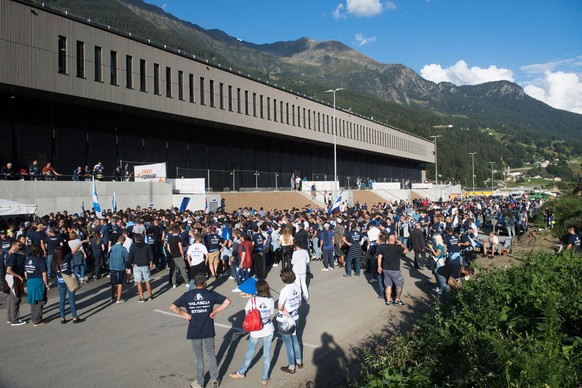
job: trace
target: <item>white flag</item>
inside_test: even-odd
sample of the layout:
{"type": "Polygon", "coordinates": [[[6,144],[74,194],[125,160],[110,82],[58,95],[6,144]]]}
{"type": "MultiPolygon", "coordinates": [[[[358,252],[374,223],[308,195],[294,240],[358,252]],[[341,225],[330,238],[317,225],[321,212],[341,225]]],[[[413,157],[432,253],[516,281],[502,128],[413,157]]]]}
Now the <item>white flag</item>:
{"type": "Polygon", "coordinates": [[[97,217],[99,218],[103,218],[100,205],[98,199],[95,182],[95,180],[93,177],[92,184],[92,197],[93,207],[97,217]]]}

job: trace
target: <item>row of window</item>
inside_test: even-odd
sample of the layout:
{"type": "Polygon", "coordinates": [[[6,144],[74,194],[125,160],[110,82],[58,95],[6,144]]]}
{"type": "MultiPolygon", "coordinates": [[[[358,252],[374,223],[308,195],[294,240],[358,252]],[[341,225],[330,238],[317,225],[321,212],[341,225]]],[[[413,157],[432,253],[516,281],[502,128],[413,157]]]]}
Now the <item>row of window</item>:
{"type": "MultiPolygon", "coordinates": [[[[185,77],[183,70],[176,71],[167,65],[163,69],[159,63],[153,63],[152,71],[153,77],[149,75],[148,62],[144,59],[139,59],[139,70],[136,75],[139,80],[139,90],[146,93],[150,91],[149,85],[151,81],[154,95],[161,95],[162,80],[160,74],[164,73],[165,96],[173,99],[176,88],[178,100],[185,101],[185,85],[187,85],[188,101],[228,111],[246,115],[329,134],[334,132],[333,117],[293,104],[237,88],[220,82],[216,84],[215,80],[196,77],[190,73],[185,77]],[[208,85],[208,94],[205,93],[208,85]]],[[[420,155],[426,155],[426,146],[358,124],[336,118],[336,134],[342,137],[420,155]]],[[[58,35],[58,73],[68,74],[67,63],[67,37],[58,35]]],[[[76,77],[86,78],[85,42],[76,41],[76,77]]],[[[103,82],[103,51],[101,46],[93,46],[94,81],[103,82]]],[[[109,50],[109,81],[111,85],[118,86],[119,55],[115,50],[109,50]]],[[[134,80],[134,58],[130,55],[125,55],[125,88],[135,89],[134,80]]]]}

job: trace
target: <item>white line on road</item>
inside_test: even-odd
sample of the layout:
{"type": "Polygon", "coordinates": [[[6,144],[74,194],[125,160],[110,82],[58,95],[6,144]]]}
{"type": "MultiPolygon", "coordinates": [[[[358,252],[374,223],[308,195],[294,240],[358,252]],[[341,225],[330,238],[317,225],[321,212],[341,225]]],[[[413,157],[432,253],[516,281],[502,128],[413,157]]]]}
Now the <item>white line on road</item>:
{"type": "MultiPolygon", "coordinates": [[[[226,325],[218,323],[215,322],[215,326],[216,326],[227,329],[227,330],[231,330],[231,329],[237,332],[244,333],[246,333],[241,329],[235,328],[234,329],[232,325],[226,325]]],[[[152,311],[166,315],[175,317],[185,319],[183,316],[169,312],[157,309],[155,309],[152,311]]],[[[309,347],[314,349],[319,347],[318,346],[311,344],[307,343],[303,343],[303,346],[309,347]]],[[[278,340],[282,340],[280,339],[278,338],[278,340]]]]}

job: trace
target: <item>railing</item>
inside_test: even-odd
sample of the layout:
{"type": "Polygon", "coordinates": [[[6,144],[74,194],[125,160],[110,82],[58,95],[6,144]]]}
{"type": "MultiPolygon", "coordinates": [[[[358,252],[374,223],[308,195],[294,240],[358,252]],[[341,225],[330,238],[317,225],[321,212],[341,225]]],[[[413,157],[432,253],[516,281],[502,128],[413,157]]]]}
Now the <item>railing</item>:
{"type": "Polygon", "coordinates": [[[193,169],[176,167],[176,176],[179,178],[202,178],[206,180],[206,191],[226,191],[265,190],[286,191],[292,189],[292,178],[295,174],[289,173],[268,172],[256,170],[237,170],[193,169]]]}

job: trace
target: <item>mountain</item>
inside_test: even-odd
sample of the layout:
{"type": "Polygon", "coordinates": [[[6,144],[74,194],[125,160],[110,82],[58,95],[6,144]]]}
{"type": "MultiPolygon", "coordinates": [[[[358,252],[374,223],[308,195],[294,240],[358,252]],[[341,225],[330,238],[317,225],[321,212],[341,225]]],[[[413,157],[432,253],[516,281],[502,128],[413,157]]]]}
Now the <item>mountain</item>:
{"type": "Polygon", "coordinates": [[[458,86],[444,82],[438,84],[424,79],[411,69],[402,64],[382,64],[337,41],[320,42],[304,37],[294,41],[263,44],[242,41],[220,30],[207,30],[195,24],[183,21],[157,7],[138,0],[44,0],[45,5],[96,21],[118,30],[205,58],[215,63],[235,68],[255,76],[324,101],[330,101],[330,95],[322,92],[330,88],[343,87],[338,106],[423,136],[428,136],[436,132],[445,136],[439,146],[439,170],[444,177],[461,180],[466,178],[471,161],[468,152],[478,150],[476,173],[482,179],[489,177],[488,162],[493,161],[499,166],[521,167],[527,161],[582,154],[582,115],[555,109],[526,95],[519,85],[505,81],[492,82],[473,86],[458,86]],[[454,124],[444,132],[434,128],[444,124],[454,124]]]}

